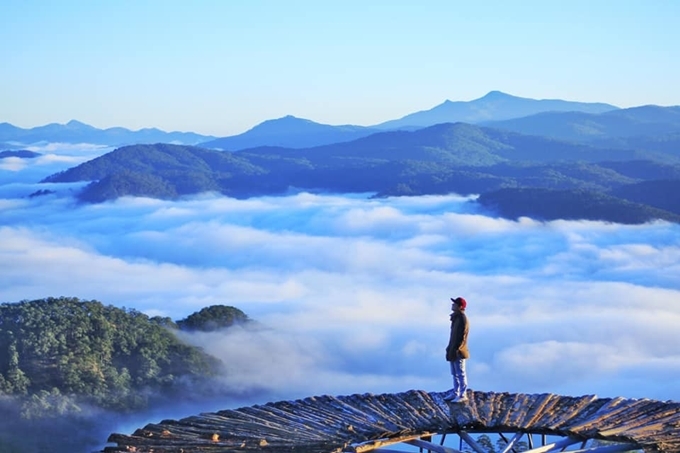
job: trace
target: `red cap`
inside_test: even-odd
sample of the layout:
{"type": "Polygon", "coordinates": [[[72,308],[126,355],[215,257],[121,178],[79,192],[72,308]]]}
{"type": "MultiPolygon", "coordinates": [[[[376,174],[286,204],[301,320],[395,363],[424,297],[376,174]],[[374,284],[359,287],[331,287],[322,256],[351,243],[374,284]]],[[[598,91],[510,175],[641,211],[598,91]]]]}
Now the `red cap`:
{"type": "Polygon", "coordinates": [[[461,309],[466,309],[467,303],[465,299],[461,297],[456,297],[458,298],[451,298],[451,301],[457,305],[460,306],[461,309]]]}

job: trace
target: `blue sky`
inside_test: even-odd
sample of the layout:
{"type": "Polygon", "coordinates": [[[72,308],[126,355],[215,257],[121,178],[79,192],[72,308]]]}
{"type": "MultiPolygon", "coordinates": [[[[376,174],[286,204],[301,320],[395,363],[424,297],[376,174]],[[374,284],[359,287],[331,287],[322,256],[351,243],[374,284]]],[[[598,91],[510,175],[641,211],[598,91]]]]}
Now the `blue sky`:
{"type": "Polygon", "coordinates": [[[622,107],[646,104],[679,105],[680,97],[677,81],[680,70],[679,2],[672,0],[640,1],[425,1],[281,1],[273,0],[225,1],[64,1],[6,0],[0,3],[0,120],[25,128],[76,119],[98,127],[159,128],[225,136],[240,133],[265,120],[289,114],[327,124],[372,125],[432,107],[446,100],[472,100],[496,89],[521,97],[607,102],[622,107]]]}

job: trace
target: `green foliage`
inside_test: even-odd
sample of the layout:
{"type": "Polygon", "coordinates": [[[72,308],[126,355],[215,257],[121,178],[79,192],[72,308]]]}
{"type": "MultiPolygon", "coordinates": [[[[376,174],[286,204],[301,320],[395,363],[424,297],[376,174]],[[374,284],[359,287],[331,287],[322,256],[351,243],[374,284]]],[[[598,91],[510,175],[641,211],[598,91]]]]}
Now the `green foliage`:
{"type": "Polygon", "coordinates": [[[202,309],[198,312],[191,315],[184,319],[177,322],[179,329],[193,331],[212,331],[230,327],[236,324],[243,324],[251,321],[246,314],[237,308],[231,306],[213,305],[202,309]]]}
{"type": "Polygon", "coordinates": [[[33,394],[22,403],[21,410],[21,418],[28,420],[39,419],[47,417],[60,417],[72,413],[80,413],[81,409],[72,398],[61,394],[57,388],[53,388],[51,391],[43,390],[33,394]]]}
{"type": "Polygon", "coordinates": [[[173,199],[180,195],[223,190],[223,181],[232,179],[235,175],[246,175],[251,176],[266,173],[265,170],[236,155],[189,146],[162,144],[153,145],[134,145],[123,147],[73,168],[46,178],[46,182],[92,181],[80,195],[81,200],[89,202],[98,202],[115,199],[126,195],[173,199]]]}
{"type": "Polygon", "coordinates": [[[613,195],[620,197],[632,202],[645,204],[660,209],[680,214],[680,197],[677,196],[680,191],[680,178],[673,180],[665,180],[645,181],[625,186],[613,191],[613,195]]]}
{"type": "Polygon", "coordinates": [[[84,201],[95,203],[118,198],[124,196],[142,196],[163,199],[170,199],[177,196],[177,192],[175,188],[165,180],[154,175],[126,170],[123,170],[106,176],[99,181],[91,183],[81,192],[80,198],[84,201]]]}
{"type": "Polygon", "coordinates": [[[22,415],[29,418],[42,414],[59,414],[77,410],[78,404],[87,403],[103,408],[122,411],[139,409],[147,405],[150,393],[170,394],[181,391],[188,384],[206,379],[217,372],[219,362],[197,348],[181,343],[167,326],[172,326],[171,321],[163,318],[151,318],[139,312],[104,305],[97,301],[81,301],[75,298],[62,297],[2,304],[0,308],[0,392],[6,395],[25,396],[22,415]]]}
{"type": "Polygon", "coordinates": [[[492,441],[488,434],[482,434],[478,436],[476,440],[479,445],[483,448],[490,453],[496,453],[496,451],[492,441]]]}
{"type": "Polygon", "coordinates": [[[490,210],[504,217],[516,218],[524,216],[544,220],[567,219],[580,219],[615,222],[625,224],[640,224],[656,219],[661,219],[673,222],[680,223],[680,215],[638,203],[634,203],[598,192],[583,190],[556,190],[532,188],[520,188],[516,189],[503,189],[483,194],[477,199],[480,204],[490,210]]]}

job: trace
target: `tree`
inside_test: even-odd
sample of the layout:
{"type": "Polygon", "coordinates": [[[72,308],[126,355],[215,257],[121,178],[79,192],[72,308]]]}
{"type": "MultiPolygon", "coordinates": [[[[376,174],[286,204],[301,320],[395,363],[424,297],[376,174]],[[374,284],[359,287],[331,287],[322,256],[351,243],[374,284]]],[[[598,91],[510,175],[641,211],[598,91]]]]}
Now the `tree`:
{"type": "Polygon", "coordinates": [[[83,301],[64,297],[0,304],[0,393],[17,396],[26,395],[28,403],[23,414],[33,416],[46,406],[63,407],[62,395],[75,404],[86,403],[103,408],[126,411],[142,408],[148,404],[148,395],[172,395],[187,391],[189,386],[209,379],[219,371],[219,361],[198,348],[182,343],[175,334],[174,323],[164,318],[150,318],[142,313],[104,305],[97,301],[83,301]]]}
{"type": "Polygon", "coordinates": [[[247,323],[251,321],[246,314],[237,308],[232,306],[214,305],[202,309],[198,312],[191,315],[184,319],[177,322],[177,324],[182,330],[197,331],[212,331],[230,327],[234,325],[247,323]]]}
{"type": "Polygon", "coordinates": [[[490,437],[486,434],[480,434],[477,439],[477,443],[483,448],[490,453],[495,453],[496,451],[490,437]]]}
{"type": "Polygon", "coordinates": [[[7,351],[8,363],[7,371],[5,377],[5,381],[7,384],[7,393],[26,394],[30,383],[30,379],[25,374],[19,367],[19,356],[17,350],[16,343],[14,342],[9,345],[9,347],[7,351]]]}

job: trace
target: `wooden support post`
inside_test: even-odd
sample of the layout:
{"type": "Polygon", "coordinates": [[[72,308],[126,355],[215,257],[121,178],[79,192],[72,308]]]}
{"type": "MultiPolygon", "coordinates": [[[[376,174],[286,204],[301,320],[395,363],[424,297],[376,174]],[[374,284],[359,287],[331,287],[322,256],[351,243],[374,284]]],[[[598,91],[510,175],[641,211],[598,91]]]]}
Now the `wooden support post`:
{"type": "Polygon", "coordinates": [[[574,450],[568,453],[617,453],[631,451],[640,450],[640,447],[627,443],[618,444],[601,446],[586,449],[574,450]]]}
{"type": "Polygon", "coordinates": [[[531,449],[523,453],[546,453],[550,452],[559,451],[571,445],[581,442],[581,439],[571,438],[573,437],[569,437],[560,440],[556,442],[539,447],[531,449]]]}
{"type": "Polygon", "coordinates": [[[435,444],[421,439],[413,439],[404,443],[411,445],[419,447],[421,449],[425,449],[437,453],[463,453],[459,450],[458,450],[440,445],[435,444]]]}
{"type": "Polygon", "coordinates": [[[517,441],[522,437],[524,433],[520,432],[517,432],[513,438],[508,442],[506,440],[507,444],[507,445],[501,453],[507,453],[511,451],[511,450],[514,451],[514,446],[517,441]]]}
{"type": "Polygon", "coordinates": [[[460,431],[459,434],[462,439],[477,453],[488,453],[486,449],[485,449],[474,440],[468,433],[464,431],[460,431]]]}

